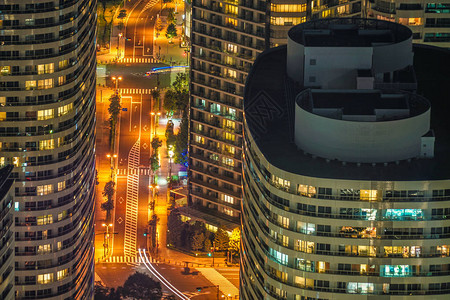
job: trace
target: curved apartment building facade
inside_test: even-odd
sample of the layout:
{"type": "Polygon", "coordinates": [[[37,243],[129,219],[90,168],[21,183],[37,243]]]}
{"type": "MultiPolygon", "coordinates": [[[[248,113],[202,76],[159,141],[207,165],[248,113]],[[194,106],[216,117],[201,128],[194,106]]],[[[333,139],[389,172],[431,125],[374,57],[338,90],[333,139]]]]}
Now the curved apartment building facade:
{"type": "Polygon", "coordinates": [[[12,164],[14,168],[10,176],[15,179],[14,189],[15,247],[15,299],[93,299],[93,270],[94,266],[93,233],[95,170],[95,76],[96,0],[56,0],[51,1],[0,1],[2,31],[0,35],[2,45],[0,51],[0,164],[12,164]]]}
{"type": "Polygon", "coordinates": [[[268,50],[258,57],[247,81],[245,99],[243,179],[241,273],[240,295],[242,299],[403,299],[407,297],[415,299],[447,299],[450,293],[450,220],[450,175],[446,168],[450,164],[446,150],[450,149],[447,141],[433,138],[448,135],[448,121],[441,120],[442,126],[430,129],[430,108],[439,110],[442,106],[415,94],[411,31],[400,25],[383,21],[352,19],[328,19],[308,22],[294,27],[289,33],[288,46],[268,50]],[[396,63],[390,65],[376,56],[385,50],[396,63]],[[401,62],[395,59],[397,53],[403,53],[401,62]],[[403,121],[410,124],[402,128],[403,121]]]}

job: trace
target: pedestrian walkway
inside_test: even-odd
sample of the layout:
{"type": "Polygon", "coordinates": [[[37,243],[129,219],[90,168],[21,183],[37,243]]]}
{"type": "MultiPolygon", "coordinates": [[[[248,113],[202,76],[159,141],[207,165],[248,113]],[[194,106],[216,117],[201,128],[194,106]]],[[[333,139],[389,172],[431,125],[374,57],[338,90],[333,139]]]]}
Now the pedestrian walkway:
{"type": "Polygon", "coordinates": [[[103,261],[100,262],[105,263],[131,263],[138,264],[142,263],[141,258],[139,257],[121,256],[112,256],[110,257],[109,257],[103,261]]]}
{"type": "Polygon", "coordinates": [[[129,88],[120,88],[119,91],[122,95],[131,95],[138,94],[136,95],[145,94],[151,94],[152,91],[156,89],[157,88],[151,89],[147,89],[129,88]]]}
{"type": "Polygon", "coordinates": [[[116,175],[118,176],[137,175],[144,175],[148,176],[151,175],[150,169],[148,168],[142,168],[142,167],[138,169],[134,169],[120,168],[116,170],[116,175]]]}
{"type": "Polygon", "coordinates": [[[219,286],[219,290],[226,296],[231,297],[231,299],[235,299],[235,297],[239,297],[239,290],[232,283],[216,270],[212,268],[196,268],[202,275],[214,285],[218,285],[219,286]]]}
{"type": "Polygon", "coordinates": [[[154,63],[158,63],[158,60],[155,59],[151,57],[145,57],[147,58],[138,57],[132,58],[134,57],[123,57],[125,58],[121,58],[116,62],[121,63],[135,63],[133,64],[141,63],[145,63],[149,64],[154,63]]]}

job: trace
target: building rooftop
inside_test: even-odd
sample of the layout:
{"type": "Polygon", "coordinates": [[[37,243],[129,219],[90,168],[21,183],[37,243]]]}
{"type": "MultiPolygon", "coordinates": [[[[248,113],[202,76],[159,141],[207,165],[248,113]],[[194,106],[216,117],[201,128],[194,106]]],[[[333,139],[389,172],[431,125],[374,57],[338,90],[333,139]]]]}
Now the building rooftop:
{"type": "Polygon", "coordinates": [[[291,39],[298,43],[312,47],[321,47],[325,46],[332,47],[368,47],[380,44],[386,44],[397,43],[406,40],[412,36],[411,30],[404,26],[398,24],[380,20],[372,19],[344,18],[328,18],[315,20],[298,25],[289,30],[288,34],[291,39]]]}
{"type": "Polygon", "coordinates": [[[244,109],[247,125],[260,150],[271,164],[286,171],[311,177],[359,180],[403,181],[420,180],[435,180],[450,179],[450,120],[447,115],[450,110],[449,98],[450,70],[444,67],[450,65],[450,51],[434,47],[414,45],[414,65],[418,81],[418,93],[428,99],[431,104],[431,126],[436,137],[434,159],[413,159],[396,163],[380,164],[364,164],[348,163],[344,164],[340,161],[314,157],[299,150],[293,141],[295,97],[302,89],[286,76],[286,59],[287,53],[286,46],[266,50],[257,58],[248,77],[244,98],[244,109]]]}

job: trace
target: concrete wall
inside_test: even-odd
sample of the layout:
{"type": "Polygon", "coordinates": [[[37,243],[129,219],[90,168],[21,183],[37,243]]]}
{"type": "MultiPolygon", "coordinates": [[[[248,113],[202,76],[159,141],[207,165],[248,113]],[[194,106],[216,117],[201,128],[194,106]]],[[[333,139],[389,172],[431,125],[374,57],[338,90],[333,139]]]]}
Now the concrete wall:
{"type": "Polygon", "coordinates": [[[313,114],[296,105],[295,112],[295,143],[299,149],[320,157],[350,162],[372,163],[377,162],[391,162],[420,156],[421,144],[421,137],[429,131],[430,117],[430,110],[418,116],[400,120],[380,122],[357,122],[332,119],[313,114]]]}
{"type": "Polygon", "coordinates": [[[304,87],[319,86],[324,89],[356,89],[356,85],[357,69],[371,69],[372,65],[372,47],[305,47],[304,72],[304,87]],[[309,82],[312,76],[316,78],[315,82],[309,82]],[[315,60],[315,65],[311,65],[311,60],[315,60]]]}

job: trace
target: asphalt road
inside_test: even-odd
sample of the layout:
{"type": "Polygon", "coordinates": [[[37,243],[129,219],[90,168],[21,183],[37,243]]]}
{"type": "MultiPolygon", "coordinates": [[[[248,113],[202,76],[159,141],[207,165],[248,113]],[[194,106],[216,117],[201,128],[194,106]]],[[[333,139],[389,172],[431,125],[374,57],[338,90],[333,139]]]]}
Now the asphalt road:
{"type": "MultiPolygon", "coordinates": [[[[170,283],[184,294],[194,300],[217,300],[217,289],[214,287],[208,287],[212,285],[207,279],[194,269],[190,269],[189,274],[185,274],[183,268],[164,264],[153,264],[157,271],[165,277],[170,283]],[[204,287],[201,291],[197,291],[197,287],[204,287]]],[[[149,271],[142,265],[135,266],[123,264],[104,263],[96,265],[96,272],[102,279],[105,285],[111,288],[116,288],[119,286],[123,285],[127,278],[136,271],[143,272],[155,279],[149,271]]],[[[163,293],[169,295],[173,293],[163,285],[162,286],[163,293]]]]}
{"type": "Polygon", "coordinates": [[[157,13],[159,13],[159,0],[153,0],[147,1],[141,0],[143,1],[135,1],[136,4],[128,6],[127,10],[127,14],[125,38],[125,57],[151,57],[153,54],[153,30],[157,13]]]}

